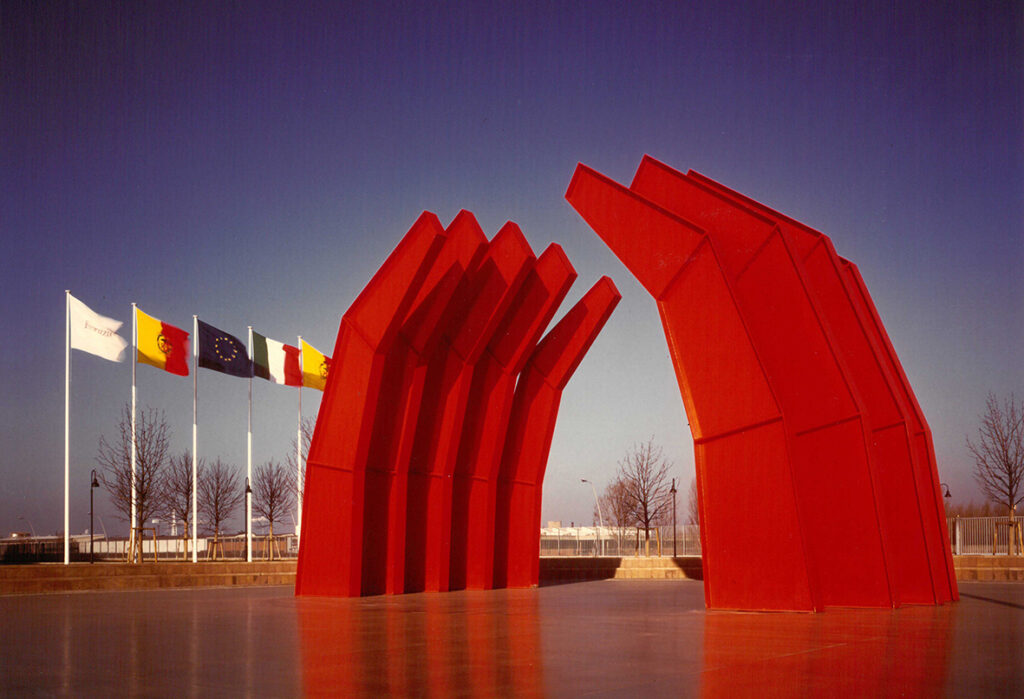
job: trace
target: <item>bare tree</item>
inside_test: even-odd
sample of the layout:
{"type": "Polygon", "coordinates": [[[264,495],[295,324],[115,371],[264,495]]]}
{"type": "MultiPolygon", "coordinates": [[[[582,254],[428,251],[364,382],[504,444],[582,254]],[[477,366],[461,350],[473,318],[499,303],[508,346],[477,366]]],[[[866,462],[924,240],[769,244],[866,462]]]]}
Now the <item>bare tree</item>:
{"type": "Polygon", "coordinates": [[[671,464],[664,460],[661,447],[654,444],[653,437],[646,442],[635,445],[620,462],[619,477],[624,483],[633,518],[644,531],[646,553],[650,551],[650,529],[657,523],[664,520],[666,515],[671,516],[672,496],[670,492],[669,471],[671,464]]]}
{"type": "MultiPolygon", "coordinates": [[[[621,478],[617,478],[608,484],[599,499],[602,512],[608,515],[608,523],[616,528],[616,536],[621,553],[621,534],[623,529],[631,527],[636,523],[627,493],[626,485],[621,478]]],[[[597,510],[595,506],[594,518],[597,518],[597,510]]]]}
{"type": "Polygon", "coordinates": [[[1018,404],[1012,394],[1001,404],[994,394],[987,395],[985,412],[979,416],[980,423],[976,443],[967,436],[966,445],[975,461],[974,478],[986,496],[992,501],[1006,508],[1007,513],[1012,515],[1013,510],[1024,498],[1024,428],[1024,402],[1018,404]]]}
{"type": "Polygon", "coordinates": [[[135,495],[137,518],[136,522],[131,522],[132,502],[132,443],[131,406],[127,403],[117,426],[118,434],[115,442],[108,442],[105,436],[101,436],[96,460],[100,467],[100,478],[111,499],[119,517],[134,528],[163,511],[164,476],[167,460],[170,431],[162,412],[151,408],[146,408],[138,413],[135,430],[136,469],[135,474],[135,495]]]}
{"type": "Polygon", "coordinates": [[[215,537],[219,539],[221,524],[228,519],[244,499],[244,493],[239,483],[238,470],[218,458],[205,469],[205,477],[200,480],[198,485],[199,507],[213,531],[215,537]]]}
{"type": "Polygon", "coordinates": [[[268,520],[269,524],[270,545],[269,549],[271,558],[273,558],[273,528],[275,521],[279,521],[284,512],[289,505],[295,490],[291,471],[282,463],[271,460],[256,467],[252,485],[254,497],[253,506],[254,511],[268,520]]]}
{"type": "Polygon", "coordinates": [[[700,524],[699,513],[699,506],[696,477],[694,478],[689,489],[688,500],[688,519],[690,524],[700,524]]]}
{"type": "MultiPolygon", "coordinates": [[[[168,514],[172,515],[182,522],[183,527],[182,536],[184,544],[184,551],[187,558],[189,535],[189,525],[192,520],[192,503],[193,481],[192,456],[187,450],[178,455],[171,457],[164,482],[164,494],[163,498],[168,514]]],[[[204,476],[205,461],[201,458],[197,465],[197,484],[202,484],[204,476]]]]}

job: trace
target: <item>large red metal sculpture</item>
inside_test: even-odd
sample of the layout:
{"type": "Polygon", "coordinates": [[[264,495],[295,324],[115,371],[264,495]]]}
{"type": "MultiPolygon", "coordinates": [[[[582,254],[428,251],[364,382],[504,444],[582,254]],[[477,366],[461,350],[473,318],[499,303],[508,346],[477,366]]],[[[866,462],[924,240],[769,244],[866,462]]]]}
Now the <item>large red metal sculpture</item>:
{"type": "Polygon", "coordinates": [[[479,266],[471,272],[470,281],[465,287],[459,311],[444,332],[438,350],[429,367],[410,461],[406,532],[405,591],[447,591],[449,586],[453,476],[475,367],[498,325],[515,299],[519,288],[536,260],[517,226],[509,222],[496,234],[479,266]]]}
{"type": "Polygon", "coordinates": [[[942,551],[934,529],[934,498],[923,497],[930,483],[912,452],[907,427],[910,410],[891,394],[899,381],[885,358],[869,314],[859,307],[825,236],[812,236],[703,178],[685,176],[651,159],[644,160],[629,190],[580,165],[565,196],[658,301],[695,443],[707,607],[717,608],[810,610],[833,606],[897,606],[903,602],[936,603],[954,599],[942,551]]]}
{"type": "Polygon", "coordinates": [[[335,370],[329,375],[307,461],[302,523],[304,535],[297,566],[296,593],[302,595],[358,596],[361,592],[366,468],[386,358],[397,333],[398,327],[440,251],[446,235],[435,215],[424,213],[342,318],[333,356],[335,370]]]}
{"type": "Polygon", "coordinates": [[[530,356],[517,384],[499,471],[497,475],[493,587],[527,587],[537,585],[539,580],[539,535],[542,485],[563,390],[614,309],[621,297],[610,278],[602,277],[541,341],[530,356]]]}
{"type": "Polygon", "coordinates": [[[415,300],[407,313],[385,365],[369,459],[366,500],[374,505],[365,509],[363,549],[363,594],[401,593],[404,589],[405,536],[409,461],[421,404],[428,362],[436,351],[451,314],[457,312],[459,288],[467,284],[467,273],[478,265],[488,242],[470,213],[463,210],[446,230],[446,240],[415,300]]]}
{"type": "MultiPolygon", "coordinates": [[[[489,243],[472,214],[463,210],[444,231],[434,215],[424,213],[342,319],[335,354],[308,459],[303,517],[304,533],[296,585],[296,594],[347,596],[447,589],[451,586],[484,589],[494,586],[495,520],[501,468],[516,470],[520,453],[526,454],[537,494],[544,465],[536,460],[542,450],[545,460],[558,403],[548,401],[538,436],[518,434],[519,445],[537,437],[548,446],[508,449],[507,426],[516,423],[516,382],[577,274],[560,247],[553,244],[537,260],[515,223],[507,223],[489,243]]],[[[560,392],[611,309],[608,303],[597,321],[592,300],[583,321],[577,308],[568,315],[587,326],[585,338],[542,344],[545,370],[560,392]]],[[[532,499],[517,517],[532,519],[536,531],[539,515],[532,499]]],[[[564,319],[550,337],[566,336],[564,319]]]]}
{"type": "Polygon", "coordinates": [[[532,350],[577,276],[575,271],[559,245],[553,243],[541,255],[523,283],[511,308],[505,315],[475,367],[453,479],[452,524],[450,567],[450,589],[489,589],[493,586],[495,501],[497,496],[497,479],[517,378],[532,350]]]}
{"type": "MultiPolygon", "coordinates": [[[[829,237],[692,171],[687,178],[772,219],[802,259],[807,282],[834,333],[850,373],[869,411],[873,441],[881,471],[883,504],[890,520],[907,534],[891,536],[902,603],[942,603],[958,598],[951,553],[929,430],[889,339],[854,265],[839,258],[829,237]]],[[[641,167],[674,172],[669,168],[647,157],[641,167]]]]}

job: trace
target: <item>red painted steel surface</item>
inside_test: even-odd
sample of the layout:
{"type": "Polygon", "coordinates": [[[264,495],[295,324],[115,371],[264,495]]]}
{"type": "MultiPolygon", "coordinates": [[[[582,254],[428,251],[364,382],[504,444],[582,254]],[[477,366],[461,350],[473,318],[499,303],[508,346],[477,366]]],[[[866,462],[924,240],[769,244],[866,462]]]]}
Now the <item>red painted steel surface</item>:
{"type": "MultiPolygon", "coordinates": [[[[908,541],[905,528],[916,520],[902,521],[884,509],[886,487],[900,487],[894,501],[911,504],[907,484],[894,478],[888,483],[881,477],[882,465],[870,449],[865,405],[836,349],[838,344],[822,317],[818,301],[807,289],[800,260],[776,223],[649,158],[644,159],[630,188],[646,198],[705,229],[720,255],[723,267],[782,408],[789,438],[801,514],[812,565],[817,568],[824,604],[850,606],[898,606],[901,594],[892,574],[900,554],[912,555],[912,582],[930,585],[923,546],[898,548],[895,543],[908,541]]],[[[744,535],[741,526],[732,534],[738,542],[744,535]]],[[[913,601],[924,601],[920,591],[913,601]]]]}
{"type": "Polygon", "coordinates": [[[927,451],[919,451],[913,444],[914,435],[922,431],[908,394],[909,389],[879,318],[864,298],[867,289],[844,270],[844,264],[827,236],[691,170],[687,177],[743,206],[747,206],[772,219],[802,259],[806,281],[817,298],[868,412],[882,485],[881,494],[888,521],[898,523],[891,540],[901,601],[912,603],[942,603],[958,598],[951,560],[943,508],[935,496],[938,491],[938,477],[927,451]]]}
{"type": "Polygon", "coordinates": [[[396,336],[400,324],[438,254],[446,236],[435,215],[424,212],[342,318],[333,356],[334,371],[329,375],[307,461],[302,527],[305,534],[299,554],[296,583],[296,595],[358,596],[361,591],[366,466],[387,353],[396,336]]]}
{"type": "Polygon", "coordinates": [[[465,285],[467,271],[478,265],[487,244],[486,238],[473,221],[471,213],[462,211],[446,229],[446,240],[415,300],[411,305],[386,361],[367,467],[366,502],[364,520],[362,594],[401,593],[404,588],[405,535],[409,457],[419,413],[428,360],[436,350],[447,321],[445,316],[453,311],[453,299],[460,285],[465,285]]]}
{"type": "MultiPolygon", "coordinates": [[[[757,347],[713,243],[702,229],[686,222],[582,164],[578,167],[565,197],[657,301],[695,444],[706,600],[708,608],[812,610],[823,608],[821,583],[811,562],[816,552],[811,549],[811,534],[801,526],[804,494],[792,464],[795,452],[776,392],[765,369],[762,348],[757,347]]],[[[814,412],[808,407],[802,413],[808,421],[814,412]]]]}
{"type": "Polygon", "coordinates": [[[541,255],[523,283],[513,303],[475,367],[453,479],[452,523],[450,567],[450,589],[489,589],[493,587],[495,502],[497,495],[497,478],[517,377],[577,275],[560,246],[552,244],[541,255]]]}
{"type": "Polygon", "coordinates": [[[609,277],[602,277],[552,329],[534,349],[521,373],[515,392],[497,478],[494,538],[494,587],[525,587],[538,585],[540,507],[542,496],[542,486],[562,392],[622,296],[609,277]]]}
{"type": "Polygon", "coordinates": [[[458,293],[459,312],[453,314],[435,354],[429,364],[410,458],[406,520],[405,591],[446,591],[449,586],[452,497],[452,480],[475,367],[496,329],[514,302],[519,288],[536,260],[516,224],[508,223],[496,234],[479,266],[471,272],[469,283],[458,293]]]}
{"type": "Polygon", "coordinates": [[[827,237],[696,174],[684,175],[646,156],[629,190],[580,165],[565,196],[658,301],[695,442],[708,608],[781,609],[821,609],[826,606],[898,606],[902,603],[941,603],[957,597],[945,536],[933,456],[929,456],[927,426],[855,269],[841,262],[827,237]],[[770,521],[789,536],[759,537],[755,522],[770,521]],[[780,540],[796,550],[783,562],[780,540]]]}
{"type": "MultiPolygon", "coordinates": [[[[958,600],[959,596],[943,505],[931,431],[923,412],[885,329],[877,310],[856,265],[846,260],[842,260],[844,271],[850,281],[856,303],[863,308],[864,315],[870,319],[883,351],[882,356],[892,375],[897,378],[896,384],[897,394],[906,411],[915,455],[915,466],[919,485],[924,485],[921,494],[921,506],[925,514],[926,532],[930,531],[929,540],[929,551],[934,552],[934,541],[938,540],[944,562],[944,570],[951,600],[958,600]]],[[[941,579],[943,574],[939,571],[934,577],[941,579]]]]}

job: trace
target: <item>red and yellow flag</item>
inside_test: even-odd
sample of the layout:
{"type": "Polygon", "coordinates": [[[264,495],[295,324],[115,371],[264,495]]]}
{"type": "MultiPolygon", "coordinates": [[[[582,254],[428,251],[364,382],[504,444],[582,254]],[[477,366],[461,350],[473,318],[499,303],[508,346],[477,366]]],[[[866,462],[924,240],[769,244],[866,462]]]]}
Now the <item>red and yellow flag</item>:
{"type": "Polygon", "coordinates": [[[136,308],[137,360],[178,375],[185,376],[189,374],[188,360],[189,348],[189,333],[150,316],[136,308]]]}
{"type": "Polygon", "coordinates": [[[302,364],[302,385],[324,391],[331,361],[331,360],[304,340],[301,341],[302,364]]]}

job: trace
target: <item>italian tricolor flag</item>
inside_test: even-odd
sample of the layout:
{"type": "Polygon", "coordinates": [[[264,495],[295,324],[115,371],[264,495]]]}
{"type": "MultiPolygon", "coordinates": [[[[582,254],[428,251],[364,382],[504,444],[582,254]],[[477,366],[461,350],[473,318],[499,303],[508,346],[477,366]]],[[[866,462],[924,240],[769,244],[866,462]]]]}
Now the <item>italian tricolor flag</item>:
{"type": "Polygon", "coordinates": [[[299,363],[300,350],[296,347],[287,345],[253,332],[252,355],[255,375],[278,384],[293,386],[302,386],[302,376],[299,363]]]}

